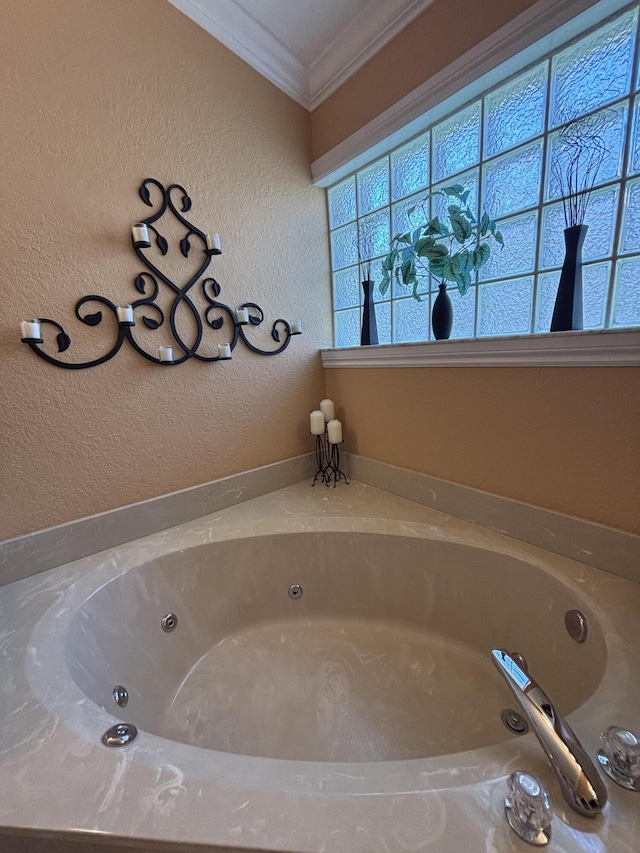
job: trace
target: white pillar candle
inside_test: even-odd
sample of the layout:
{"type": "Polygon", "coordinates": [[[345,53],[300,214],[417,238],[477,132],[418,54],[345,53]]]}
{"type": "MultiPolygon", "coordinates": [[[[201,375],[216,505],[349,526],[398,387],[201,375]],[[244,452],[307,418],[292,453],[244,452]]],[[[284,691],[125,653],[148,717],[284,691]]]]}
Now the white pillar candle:
{"type": "Polygon", "coordinates": [[[240,308],[236,310],[236,319],[238,324],[243,325],[249,323],[249,313],[248,308],[240,308]]]}
{"type": "Polygon", "coordinates": [[[207,250],[213,254],[221,254],[221,243],[219,234],[206,234],[205,237],[207,250]]]}
{"type": "Polygon", "coordinates": [[[314,410],[310,415],[310,431],[312,435],[322,435],[325,431],[325,420],[323,412],[320,410],[314,410]]]}
{"type": "Polygon", "coordinates": [[[232,357],[231,347],[229,343],[224,343],[222,344],[218,344],[218,348],[219,358],[222,360],[231,359],[232,357]]]}
{"type": "Polygon", "coordinates": [[[302,324],[300,320],[296,320],[291,322],[290,327],[291,325],[291,335],[297,335],[302,333],[302,324]]]}
{"type": "Polygon", "coordinates": [[[132,226],[132,235],[134,244],[139,244],[147,246],[150,246],[147,225],[143,223],[138,223],[132,226]]]}
{"type": "Polygon", "coordinates": [[[158,350],[159,356],[159,360],[162,362],[173,362],[173,352],[172,347],[168,346],[160,346],[158,350]]]}
{"type": "Polygon", "coordinates": [[[342,429],[342,425],[339,420],[333,419],[327,424],[328,440],[330,444],[339,444],[343,442],[342,429]]]}
{"type": "Polygon", "coordinates": [[[324,416],[326,422],[328,422],[335,418],[335,411],[334,402],[329,399],[323,399],[320,404],[320,409],[324,416]]]}
{"type": "Polygon", "coordinates": [[[116,310],[117,318],[119,323],[128,324],[134,324],[133,308],[130,304],[126,306],[117,306],[116,310]]]}
{"type": "Polygon", "coordinates": [[[41,325],[37,319],[30,321],[21,321],[21,338],[28,340],[41,340],[41,325]]]}

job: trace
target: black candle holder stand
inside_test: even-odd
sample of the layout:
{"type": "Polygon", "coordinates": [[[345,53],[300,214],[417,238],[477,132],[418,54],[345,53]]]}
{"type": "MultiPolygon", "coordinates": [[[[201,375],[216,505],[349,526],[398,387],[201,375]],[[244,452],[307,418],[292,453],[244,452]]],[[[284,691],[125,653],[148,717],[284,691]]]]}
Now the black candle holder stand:
{"type": "Polygon", "coordinates": [[[340,461],[339,444],[329,443],[329,456],[327,468],[327,476],[326,485],[329,487],[333,478],[334,489],[340,480],[344,480],[347,485],[350,484],[345,474],[340,468],[340,461]]]}
{"type": "Polygon", "coordinates": [[[350,484],[345,474],[340,468],[340,462],[339,445],[328,442],[328,435],[326,429],[324,433],[320,435],[316,435],[316,456],[317,470],[311,485],[314,486],[318,481],[324,483],[328,488],[333,480],[334,489],[340,480],[344,480],[347,485],[350,484]]]}
{"type": "Polygon", "coordinates": [[[316,434],[316,449],[315,447],[317,470],[313,479],[312,486],[318,481],[325,483],[327,482],[327,470],[329,459],[329,449],[326,428],[324,434],[316,434]]]}

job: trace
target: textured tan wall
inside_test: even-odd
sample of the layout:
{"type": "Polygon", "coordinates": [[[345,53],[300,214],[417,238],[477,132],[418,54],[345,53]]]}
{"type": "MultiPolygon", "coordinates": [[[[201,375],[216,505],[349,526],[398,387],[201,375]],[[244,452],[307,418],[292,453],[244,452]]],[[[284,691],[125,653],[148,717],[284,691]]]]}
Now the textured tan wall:
{"type": "Polygon", "coordinates": [[[637,430],[640,419],[640,371],[635,368],[498,368],[327,369],[327,395],[336,401],[345,421],[345,448],[370,458],[640,534],[640,443],[637,430]]]}
{"type": "Polygon", "coordinates": [[[435,0],[432,4],[317,108],[312,113],[313,131],[314,159],[318,158],[387,109],[532,5],[537,0],[489,0],[481,4],[474,0],[435,0]]]}
{"type": "MultiPolygon", "coordinates": [[[[324,193],[310,185],[310,115],[167,3],[156,0],[111,0],[103,4],[72,0],[3,0],[0,9],[0,145],[1,179],[0,326],[1,390],[0,395],[1,539],[188,486],[309,451],[308,412],[323,397],[323,379],[317,349],[331,343],[324,193]],[[165,370],[145,362],[127,347],[111,363],[86,371],[65,371],[46,364],[19,342],[19,320],[46,315],[63,323],[74,341],[68,356],[97,356],[110,347],[115,329],[106,323],[92,331],[73,318],[75,300],[88,293],[100,293],[121,305],[137,297],[131,281],[140,268],[129,243],[129,224],[150,213],[137,196],[138,184],[146,176],[183,183],[193,196],[192,220],[203,229],[221,232],[225,253],[211,268],[223,287],[221,298],[234,306],[249,298],[262,305],[268,318],[302,318],[306,332],[281,356],[264,359],[238,345],[232,362],[213,366],[193,362],[165,370]]],[[[170,342],[160,330],[149,338],[153,346],[170,342]]]]}
{"type": "MultiPolygon", "coordinates": [[[[1,539],[201,482],[309,450],[306,417],[324,393],[317,349],[330,343],[329,296],[323,191],[309,187],[310,116],[207,34],[161,0],[113,0],[108,4],[87,4],[74,0],[5,0],[0,6],[0,112],[1,198],[0,403],[1,539]],[[18,339],[18,320],[40,314],[63,321],[82,355],[96,357],[112,339],[113,328],[87,329],[72,318],[75,300],[92,291],[122,303],[136,296],[131,282],[139,267],[129,245],[128,226],[147,210],[137,197],[137,185],[146,175],[184,183],[193,195],[193,222],[221,232],[226,253],[212,267],[230,305],[251,297],[271,316],[302,317],[306,332],[279,358],[260,358],[238,346],[233,362],[215,367],[191,363],[175,369],[157,369],[126,349],[107,365],[87,371],[63,371],[36,359],[18,339]]],[[[327,391],[344,407],[348,447],[363,455],[638,532],[640,466],[638,456],[639,378],[633,369],[495,369],[326,371],[327,391]]],[[[423,38],[411,51],[403,39],[419,35],[417,26],[396,40],[326,104],[325,130],[314,115],[319,150],[326,150],[328,127],[336,142],[424,80],[442,45],[423,38]],[[374,88],[364,84],[376,67],[389,71],[374,88]]],[[[451,46],[529,5],[523,0],[517,4],[498,2],[446,43],[451,46]]]]}

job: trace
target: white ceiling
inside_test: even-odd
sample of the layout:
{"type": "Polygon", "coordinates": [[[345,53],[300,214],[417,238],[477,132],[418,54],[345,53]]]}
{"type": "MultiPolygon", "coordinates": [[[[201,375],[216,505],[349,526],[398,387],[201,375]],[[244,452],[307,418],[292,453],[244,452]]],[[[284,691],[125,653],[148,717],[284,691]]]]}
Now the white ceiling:
{"type": "Polygon", "coordinates": [[[314,109],[424,9],[433,0],[169,0],[172,4],[214,36],[304,107],[314,109]]]}

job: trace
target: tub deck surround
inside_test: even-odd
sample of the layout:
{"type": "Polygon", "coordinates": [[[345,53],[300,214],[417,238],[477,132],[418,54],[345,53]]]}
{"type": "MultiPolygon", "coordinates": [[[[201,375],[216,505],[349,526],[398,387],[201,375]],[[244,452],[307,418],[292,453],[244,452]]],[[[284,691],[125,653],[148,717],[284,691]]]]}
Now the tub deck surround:
{"type": "MultiPolygon", "coordinates": [[[[598,733],[612,723],[640,731],[640,660],[637,631],[640,614],[640,585],[356,482],[339,488],[311,487],[307,480],[201,518],[5,586],[0,591],[0,827],[0,850],[7,835],[32,831],[99,833],[114,841],[119,838],[157,843],[161,851],[199,844],[212,851],[252,850],[340,853],[522,851],[523,844],[508,827],[502,811],[508,773],[519,767],[540,776],[550,790],[555,814],[550,849],[568,853],[636,853],[640,831],[640,796],[606,782],[610,801],[600,819],[584,819],[566,807],[555,777],[532,733],[520,738],[493,733],[485,744],[456,753],[401,760],[352,762],[289,760],[223,752],[172,741],[143,729],[129,748],[109,749],[99,742],[107,727],[135,712],[134,687],[130,707],[106,712],[84,694],[98,686],[82,682],[82,651],[69,642],[82,611],[96,619],[96,635],[105,630],[103,604],[119,588],[125,590],[157,560],[156,578],[178,577],[190,549],[235,547],[255,561],[269,536],[282,579],[301,583],[297,565],[288,565],[287,541],[294,539],[362,547],[367,538],[408,555],[413,545],[436,552],[472,550],[477,560],[450,569],[473,603],[481,608],[482,575],[500,564],[522,587],[530,573],[535,585],[522,591],[520,611],[516,589],[491,589],[490,601],[508,600],[514,626],[539,624],[539,635],[519,651],[529,658],[530,669],[568,720],[592,758],[598,750],[598,733]],[[594,630],[583,647],[555,634],[551,622],[569,600],[586,612],[594,630]],[[535,669],[538,650],[546,642],[558,665],[558,684],[547,684],[535,669]],[[557,695],[576,677],[574,695],[557,695]],[[280,552],[272,539],[285,540],[280,552]]],[[[312,605],[314,573],[302,564],[308,575],[302,600],[285,602],[293,608],[312,605]]],[[[508,692],[495,672],[486,692],[506,701],[508,692]]],[[[158,622],[158,643],[171,643],[189,617],[180,611],[177,632],[163,635],[158,622]]],[[[399,585],[409,573],[400,558],[388,570],[399,585]]],[[[133,629],[114,611],[107,619],[124,636],[133,629]]],[[[174,608],[174,603],[149,599],[156,616],[174,608]]],[[[359,568],[345,565],[341,569],[346,591],[359,568]]],[[[372,566],[378,558],[373,548],[361,555],[372,566]]],[[[490,631],[492,610],[476,624],[490,631]]],[[[244,589],[247,604],[255,607],[255,590],[244,589]]],[[[268,629],[270,618],[266,599],[262,626],[268,629]]],[[[213,559],[199,570],[215,574],[213,559]]],[[[239,566],[239,578],[249,579],[247,566],[239,566]]],[[[131,603],[123,599],[123,612],[131,614],[131,603]]],[[[376,593],[374,581],[361,597],[376,593]]]]}
{"type": "Polygon", "coordinates": [[[134,504],[75,520],[29,534],[0,542],[0,586],[142,537],[212,513],[313,476],[315,458],[312,452],[146,500],[134,504]]]}
{"type": "MultiPolygon", "coordinates": [[[[217,480],[0,542],[0,586],[52,568],[235,505],[314,476],[317,464],[315,454],[309,453],[217,480]]],[[[357,455],[345,452],[341,455],[346,474],[361,482],[409,500],[631,580],[640,582],[640,537],[626,532],[357,455]]]]}
{"type": "Polygon", "coordinates": [[[344,453],[347,473],[359,481],[406,499],[457,517],[549,551],[640,583],[640,536],[544,508],[438,478],[351,453],[344,453]]]}

